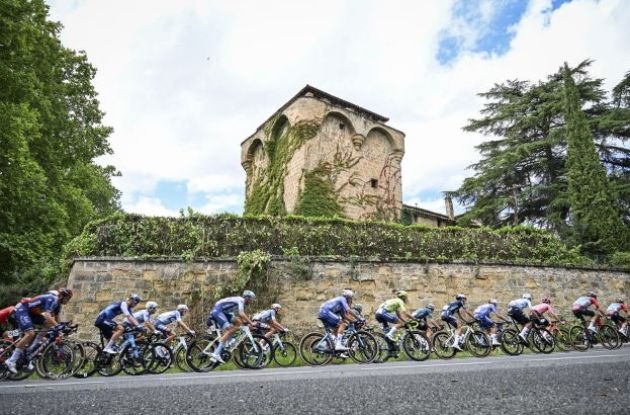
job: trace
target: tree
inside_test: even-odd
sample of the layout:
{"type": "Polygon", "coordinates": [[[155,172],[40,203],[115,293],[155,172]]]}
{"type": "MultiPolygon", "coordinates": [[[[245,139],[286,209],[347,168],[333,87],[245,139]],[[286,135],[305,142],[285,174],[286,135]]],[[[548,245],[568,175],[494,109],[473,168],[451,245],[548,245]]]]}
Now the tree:
{"type": "MultiPolygon", "coordinates": [[[[549,229],[564,237],[572,235],[569,214],[570,207],[566,171],[567,145],[564,105],[563,71],[558,71],[545,80],[534,84],[527,81],[512,80],[496,85],[487,92],[479,95],[487,99],[479,119],[470,119],[464,131],[479,132],[492,138],[477,146],[482,160],[470,166],[476,174],[467,178],[459,189],[450,193],[470,209],[463,215],[462,221],[479,220],[486,225],[496,227],[526,223],[549,229]]],[[[620,177],[614,184],[619,189],[628,184],[627,172],[630,161],[630,150],[624,144],[630,136],[630,109],[614,105],[607,101],[607,92],[602,88],[603,80],[590,78],[587,71],[592,61],[587,60],[569,69],[576,82],[576,94],[585,105],[585,120],[593,135],[600,158],[610,175],[620,177]]],[[[621,212],[624,192],[619,191],[619,200],[615,204],[621,212]]]]}
{"type": "Polygon", "coordinates": [[[593,254],[604,254],[616,251],[626,241],[622,241],[624,227],[619,214],[615,206],[617,201],[613,196],[604,167],[601,162],[594,143],[594,139],[581,108],[581,102],[573,76],[566,62],[563,69],[564,99],[564,108],[566,124],[566,136],[568,145],[567,154],[567,167],[568,197],[570,204],[570,222],[577,242],[583,245],[586,252],[593,254]]]}
{"type": "Polygon", "coordinates": [[[78,234],[87,222],[119,209],[119,192],[111,184],[111,176],[118,174],[113,167],[97,165],[94,160],[98,157],[111,152],[107,139],[113,129],[102,124],[103,114],[100,110],[96,92],[91,83],[95,75],[95,68],[89,64],[84,53],[64,48],[58,38],[62,25],[47,20],[48,8],[42,0],[0,0],[0,250],[0,283],[26,283],[25,276],[30,275],[32,279],[41,279],[45,268],[55,267],[64,244],[72,237],[78,234]]]}

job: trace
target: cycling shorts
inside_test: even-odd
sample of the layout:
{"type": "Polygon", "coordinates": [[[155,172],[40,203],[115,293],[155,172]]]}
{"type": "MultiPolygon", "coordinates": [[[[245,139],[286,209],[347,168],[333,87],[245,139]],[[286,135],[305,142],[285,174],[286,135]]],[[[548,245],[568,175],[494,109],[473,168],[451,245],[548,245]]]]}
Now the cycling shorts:
{"type": "Polygon", "coordinates": [[[335,329],[341,324],[342,318],[338,315],[328,310],[321,310],[318,316],[318,319],[321,320],[325,328],[335,329]]]}
{"type": "Polygon", "coordinates": [[[475,318],[478,322],[481,327],[481,328],[486,329],[492,328],[495,324],[488,316],[475,316],[475,318]]]}
{"type": "Polygon", "coordinates": [[[526,324],[530,322],[530,319],[526,316],[525,315],[522,310],[518,308],[510,307],[507,313],[509,317],[510,317],[518,323],[521,324],[526,324]]]}
{"type": "Polygon", "coordinates": [[[608,314],[608,317],[614,322],[618,324],[623,324],[626,320],[626,318],[622,316],[617,312],[613,313],[608,314]]]}
{"type": "Polygon", "coordinates": [[[457,319],[453,317],[453,316],[446,313],[443,313],[441,316],[441,320],[444,321],[451,326],[451,327],[456,328],[458,323],[457,324],[457,319]]]}
{"type": "Polygon", "coordinates": [[[32,319],[26,306],[20,303],[15,309],[15,318],[17,322],[19,330],[23,332],[34,330],[34,325],[32,319]]]}
{"type": "Polygon", "coordinates": [[[207,323],[208,327],[212,325],[212,319],[214,322],[221,330],[225,330],[232,326],[235,317],[233,313],[225,313],[218,309],[213,309],[211,314],[208,319],[207,323]]]}
{"type": "Polygon", "coordinates": [[[376,320],[386,326],[388,323],[393,324],[397,323],[399,320],[396,314],[387,312],[381,310],[381,312],[376,312],[375,316],[376,320]]]}
{"type": "Polygon", "coordinates": [[[102,318],[97,318],[97,319],[94,325],[99,329],[105,339],[109,340],[112,336],[114,331],[117,329],[118,325],[114,320],[102,318]]]}
{"type": "Polygon", "coordinates": [[[583,321],[585,316],[592,317],[596,314],[595,313],[594,311],[586,308],[582,308],[580,309],[573,310],[573,312],[574,316],[580,320],[583,321]]]}
{"type": "Polygon", "coordinates": [[[172,330],[167,327],[168,326],[164,324],[159,322],[156,322],[155,325],[155,329],[159,331],[163,334],[167,336],[171,335],[172,334],[172,330]]]}
{"type": "Polygon", "coordinates": [[[415,321],[419,322],[418,323],[417,329],[421,331],[425,331],[428,329],[428,325],[426,320],[427,319],[423,318],[415,321]]]}

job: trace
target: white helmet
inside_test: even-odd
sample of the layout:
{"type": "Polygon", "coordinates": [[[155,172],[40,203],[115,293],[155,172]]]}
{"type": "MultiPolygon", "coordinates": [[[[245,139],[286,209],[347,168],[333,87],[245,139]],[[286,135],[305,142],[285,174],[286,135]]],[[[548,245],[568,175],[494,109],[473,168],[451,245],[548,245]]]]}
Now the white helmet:
{"type": "Polygon", "coordinates": [[[344,289],[342,296],[348,298],[352,298],[354,296],[354,292],[350,289],[344,289]]]}
{"type": "Polygon", "coordinates": [[[148,301],[146,304],[146,309],[150,311],[156,310],[158,307],[158,303],[154,301],[148,301]]]}
{"type": "Polygon", "coordinates": [[[185,312],[189,311],[189,309],[187,305],[183,304],[179,304],[177,307],[177,311],[187,311],[185,312]]]}
{"type": "Polygon", "coordinates": [[[490,298],[489,303],[495,305],[495,307],[498,303],[497,299],[491,299],[490,298]]]}
{"type": "Polygon", "coordinates": [[[275,310],[279,310],[283,307],[280,304],[276,303],[275,303],[271,305],[271,308],[275,310]]]}
{"type": "Polygon", "coordinates": [[[532,295],[529,293],[524,293],[522,296],[522,298],[530,301],[532,300],[532,295]]]}

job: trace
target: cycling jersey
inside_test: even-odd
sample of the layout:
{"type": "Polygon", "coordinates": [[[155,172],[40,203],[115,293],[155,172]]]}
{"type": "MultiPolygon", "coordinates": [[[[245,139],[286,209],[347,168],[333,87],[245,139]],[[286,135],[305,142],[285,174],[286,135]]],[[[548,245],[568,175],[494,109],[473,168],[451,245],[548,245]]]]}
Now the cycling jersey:
{"type": "Polygon", "coordinates": [[[145,309],[132,314],[134,318],[138,323],[140,325],[141,325],[147,322],[151,322],[152,320],[149,311],[145,309]]]}
{"type": "Polygon", "coordinates": [[[10,306],[0,310],[0,326],[4,325],[8,322],[11,315],[14,312],[15,308],[14,306],[10,306]]]}
{"type": "Polygon", "coordinates": [[[460,300],[455,300],[457,301],[452,302],[445,306],[442,310],[442,316],[452,316],[456,313],[462,308],[465,309],[464,303],[460,300]]]}
{"type": "Polygon", "coordinates": [[[122,314],[131,318],[132,314],[132,308],[128,306],[127,301],[118,301],[111,304],[101,311],[97,317],[97,321],[100,320],[113,320],[117,316],[122,314]]]}
{"type": "Polygon", "coordinates": [[[413,317],[416,319],[422,319],[431,318],[432,314],[432,310],[431,310],[427,308],[420,308],[415,311],[414,310],[413,317]]]}
{"type": "Polygon", "coordinates": [[[532,310],[542,315],[547,312],[549,312],[553,314],[557,314],[553,308],[550,304],[542,303],[532,307],[532,310]]]}
{"type": "Polygon", "coordinates": [[[400,311],[404,311],[406,310],[404,301],[402,299],[398,298],[393,298],[395,299],[390,299],[386,301],[379,306],[379,310],[380,309],[388,313],[392,313],[400,311]]]}
{"type": "Polygon", "coordinates": [[[530,300],[524,299],[515,299],[517,300],[513,300],[508,303],[508,308],[513,310],[517,310],[521,311],[527,308],[531,308],[532,306],[530,300]]]}
{"type": "Polygon", "coordinates": [[[253,316],[252,320],[267,324],[272,321],[276,322],[276,314],[275,310],[271,309],[260,312],[253,316]]]}
{"type": "Polygon", "coordinates": [[[490,303],[488,303],[480,306],[475,309],[473,314],[475,318],[475,319],[479,319],[486,318],[492,313],[496,313],[497,310],[495,305],[490,303]]]}
{"type": "Polygon", "coordinates": [[[595,306],[599,306],[598,300],[594,298],[589,296],[582,296],[577,299],[573,304],[572,310],[574,311],[579,310],[584,310],[588,308],[592,305],[595,306]]]}
{"type": "Polygon", "coordinates": [[[618,314],[621,310],[627,313],[628,311],[627,305],[623,303],[613,303],[608,306],[607,310],[607,314],[610,315],[618,314]]]}
{"type": "Polygon", "coordinates": [[[163,325],[168,325],[173,323],[177,321],[177,322],[181,322],[182,321],[181,314],[178,310],[172,310],[174,311],[165,312],[161,314],[155,319],[156,323],[156,324],[163,325]]]}
{"type": "Polygon", "coordinates": [[[19,304],[18,306],[24,306],[28,310],[29,314],[34,315],[40,314],[46,312],[53,314],[57,310],[60,308],[57,297],[53,294],[46,294],[38,296],[23,304],[19,304]]]}
{"type": "Polygon", "coordinates": [[[324,311],[339,315],[343,313],[348,312],[350,309],[346,298],[342,296],[330,300],[323,303],[320,309],[320,313],[324,311]]]}
{"type": "Polygon", "coordinates": [[[244,297],[235,296],[233,297],[228,297],[220,300],[214,305],[214,309],[223,313],[244,313],[245,301],[244,297]]]}

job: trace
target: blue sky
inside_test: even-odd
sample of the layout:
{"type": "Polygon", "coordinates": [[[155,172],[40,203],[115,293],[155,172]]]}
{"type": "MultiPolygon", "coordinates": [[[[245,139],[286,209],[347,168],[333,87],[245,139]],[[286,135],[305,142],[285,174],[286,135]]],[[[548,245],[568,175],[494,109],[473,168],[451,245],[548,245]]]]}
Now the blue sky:
{"type": "Polygon", "coordinates": [[[69,47],[85,51],[98,70],[94,83],[108,124],[115,128],[110,140],[114,153],[99,162],[115,165],[123,175],[113,180],[121,190],[124,210],[155,215],[177,215],[180,208],[190,206],[203,213],[242,212],[245,178],[240,162],[240,143],[263,121],[307,83],[390,117],[390,125],[406,132],[406,152],[403,161],[403,200],[408,203],[443,212],[442,191],[456,189],[470,173],[465,168],[479,159],[474,147],[485,138],[461,130],[467,119],[476,116],[484,103],[476,95],[500,81],[516,78],[537,80],[556,70],[565,60],[572,64],[587,58],[595,59],[594,74],[615,83],[630,67],[630,1],[621,0],[449,0],[429,2],[410,0],[391,1],[363,0],[305,2],[289,0],[262,2],[254,0],[225,1],[109,0],[49,0],[52,18],[63,22],[62,41],[69,47]]]}

